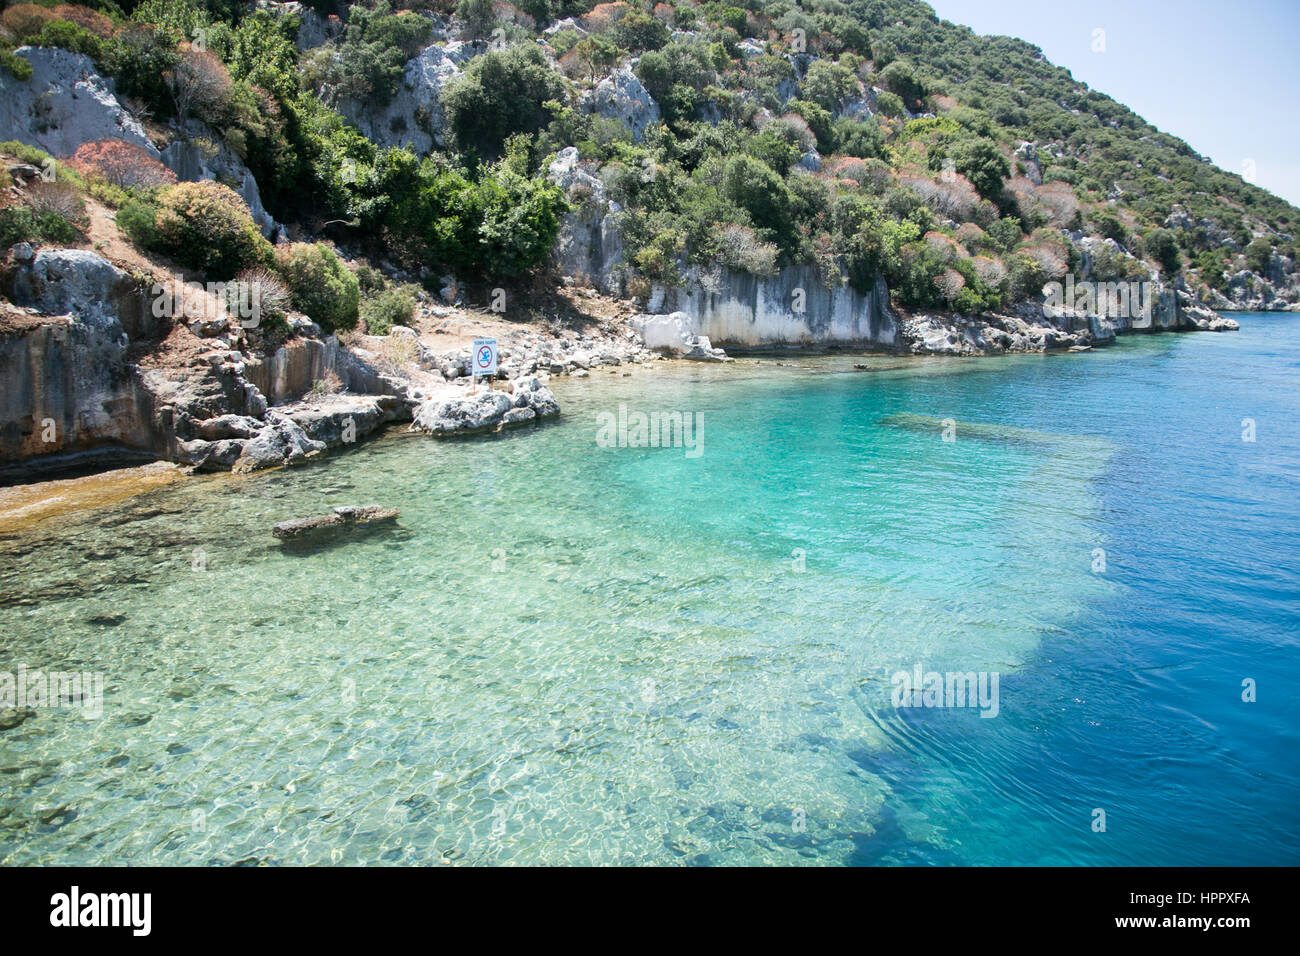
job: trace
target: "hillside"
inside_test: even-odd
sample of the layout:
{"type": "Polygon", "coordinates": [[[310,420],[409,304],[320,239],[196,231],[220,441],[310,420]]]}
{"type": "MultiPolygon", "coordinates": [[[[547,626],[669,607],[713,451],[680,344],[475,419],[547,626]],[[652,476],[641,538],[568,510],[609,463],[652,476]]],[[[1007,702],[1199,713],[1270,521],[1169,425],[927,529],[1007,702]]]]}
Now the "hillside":
{"type": "Polygon", "coordinates": [[[580,216],[594,199],[588,184],[561,195],[542,179],[556,151],[573,146],[619,215],[601,228],[618,236],[617,253],[594,261],[606,288],[645,300],[654,286],[690,282],[692,264],[769,276],[788,263],[813,265],[828,284],[844,277],[861,292],[883,277],[897,306],[981,313],[1039,296],[1041,286],[1088,261],[1089,276],[1101,281],[1180,276],[1199,298],[1218,307],[1288,307],[1300,300],[1293,275],[1295,208],[1213,165],[1111,99],[1085,87],[1019,39],[978,37],[911,0],[677,4],[504,2],[419,3],[397,12],[384,0],[369,5],[241,3],[218,0],[113,4],[108,0],[86,6],[17,4],[4,12],[6,68],[22,70],[11,51],[20,42],[85,52],[114,83],[120,99],[164,139],[210,139],[251,171],[266,211],[298,238],[327,237],[352,253],[388,261],[431,289],[449,272],[473,281],[511,282],[546,265],[568,202],[580,216]]]}
{"type": "Polygon", "coordinates": [[[659,352],[718,362],[725,348],[847,347],[867,351],[969,355],[1014,351],[1087,350],[1128,332],[1236,329],[1213,309],[1300,309],[1293,233],[1300,211],[1204,159],[1012,38],[979,38],[912,1],[702,4],[434,2],[409,7],[190,0],[8,4],[0,17],[0,147],[11,182],[0,201],[0,377],[7,383],[0,454],[17,460],[119,445],[200,467],[253,469],[301,459],[350,439],[344,423],[434,422],[450,431],[523,423],[556,407],[536,389],[550,375],[644,366],[659,352]],[[515,400],[463,401],[470,339],[498,335],[515,400]]]}

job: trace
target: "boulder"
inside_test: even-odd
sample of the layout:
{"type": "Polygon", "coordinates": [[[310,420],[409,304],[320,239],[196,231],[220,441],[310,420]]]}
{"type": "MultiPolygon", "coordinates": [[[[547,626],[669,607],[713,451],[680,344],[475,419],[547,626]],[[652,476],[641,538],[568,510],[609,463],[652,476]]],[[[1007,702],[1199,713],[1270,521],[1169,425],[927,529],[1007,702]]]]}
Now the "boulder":
{"type": "Polygon", "coordinates": [[[131,325],[135,314],[119,315],[125,306],[130,314],[139,312],[144,300],[136,298],[140,290],[133,279],[97,253],[87,250],[63,249],[41,249],[15,274],[13,282],[15,304],[35,308],[48,315],[75,314],[85,319],[101,319],[131,325]]]}
{"type": "Polygon", "coordinates": [[[665,315],[643,315],[634,317],[631,321],[633,328],[639,332],[645,348],[680,354],[690,351],[695,334],[693,330],[693,321],[687,313],[680,311],[665,315]]]}
{"type": "Polygon", "coordinates": [[[158,158],[159,154],[143,127],[117,100],[112,81],[100,74],[89,57],[59,48],[22,46],[13,52],[32,65],[32,77],[21,81],[4,70],[4,95],[0,97],[0,129],[4,130],[3,137],[35,146],[56,157],[69,156],[84,143],[107,139],[121,140],[144,149],[151,157],[158,158]]]}
{"type": "Polygon", "coordinates": [[[614,72],[603,80],[593,89],[583,95],[580,102],[586,112],[619,121],[631,132],[635,141],[640,142],[644,137],[646,129],[660,120],[660,110],[652,97],[631,69],[624,68],[614,72]]]}

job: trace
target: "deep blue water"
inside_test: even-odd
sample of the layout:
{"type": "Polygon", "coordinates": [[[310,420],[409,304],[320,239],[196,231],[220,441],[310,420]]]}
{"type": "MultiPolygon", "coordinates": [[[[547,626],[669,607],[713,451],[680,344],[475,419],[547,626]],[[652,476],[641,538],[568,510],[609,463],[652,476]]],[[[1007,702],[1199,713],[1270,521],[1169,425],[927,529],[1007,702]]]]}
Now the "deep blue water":
{"type": "MultiPolygon", "coordinates": [[[[1018,700],[997,719],[956,724],[938,719],[902,722],[886,776],[896,789],[898,816],[942,813],[944,829],[960,838],[960,847],[939,855],[907,841],[864,840],[854,862],[953,862],[1013,865],[1296,865],[1300,857],[1300,583],[1300,316],[1244,314],[1238,335],[1127,339],[1100,358],[1111,364],[1100,378],[1091,362],[1044,364],[1033,377],[1042,402],[1023,411],[1025,423],[1058,430],[1071,418],[1079,432],[1103,437],[1117,445],[1114,456],[1094,484],[1101,503],[1093,525],[1107,558],[1106,578],[1119,588],[1110,599],[1089,602],[1081,618],[1046,635],[1032,664],[1003,684],[1003,697],[1018,700]],[[1099,807],[1107,811],[1104,834],[1082,824],[1099,807]],[[1243,679],[1256,681],[1257,702],[1243,703],[1243,679]],[[1243,442],[1243,418],[1256,421],[1255,443],[1243,442]]],[[[1008,389],[1019,395],[1026,383],[1022,372],[1008,389]]]]}

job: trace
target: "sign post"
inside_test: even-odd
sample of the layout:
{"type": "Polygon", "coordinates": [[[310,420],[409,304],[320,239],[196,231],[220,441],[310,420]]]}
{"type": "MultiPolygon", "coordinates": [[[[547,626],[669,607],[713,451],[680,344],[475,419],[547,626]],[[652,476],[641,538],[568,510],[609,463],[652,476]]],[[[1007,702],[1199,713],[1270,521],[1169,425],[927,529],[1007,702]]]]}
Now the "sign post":
{"type": "Polygon", "coordinates": [[[498,350],[496,338],[475,338],[473,342],[471,361],[472,386],[476,386],[478,376],[483,375],[488,377],[489,390],[492,390],[492,381],[498,371],[498,350]]]}

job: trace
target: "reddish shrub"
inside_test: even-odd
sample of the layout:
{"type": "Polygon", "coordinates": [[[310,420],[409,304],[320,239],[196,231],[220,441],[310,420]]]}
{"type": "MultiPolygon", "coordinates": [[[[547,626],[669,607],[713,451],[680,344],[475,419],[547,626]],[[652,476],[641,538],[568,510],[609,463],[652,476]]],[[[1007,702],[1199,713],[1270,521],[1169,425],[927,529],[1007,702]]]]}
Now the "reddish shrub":
{"type": "Polygon", "coordinates": [[[33,4],[19,4],[6,9],[0,17],[0,23],[15,37],[21,40],[39,33],[45,25],[56,18],[54,12],[46,8],[33,4]]]}
{"type": "Polygon", "coordinates": [[[124,188],[137,186],[150,187],[168,185],[177,182],[175,174],[160,162],[150,156],[140,147],[118,140],[104,140],[82,144],[73,155],[72,166],[84,175],[100,177],[109,184],[124,188]]]}
{"type": "Polygon", "coordinates": [[[53,8],[54,15],[58,18],[77,24],[97,36],[104,38],[111,36],[114,31],[112,21],[105,15],[85,6],[76,4],[62,4],[53,8]]]}

